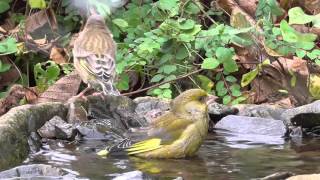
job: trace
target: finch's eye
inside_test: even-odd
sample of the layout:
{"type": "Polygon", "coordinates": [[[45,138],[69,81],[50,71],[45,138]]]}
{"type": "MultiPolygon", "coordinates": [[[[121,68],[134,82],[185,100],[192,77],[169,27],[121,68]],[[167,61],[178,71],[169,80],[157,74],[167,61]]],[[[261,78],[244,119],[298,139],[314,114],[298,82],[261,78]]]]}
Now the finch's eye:
{"type": "Polygon", "coordinates": [[[205,102],[206,100],[206,96],[203,96],[199,98],[200,103],[201,102],[205,102]]]}

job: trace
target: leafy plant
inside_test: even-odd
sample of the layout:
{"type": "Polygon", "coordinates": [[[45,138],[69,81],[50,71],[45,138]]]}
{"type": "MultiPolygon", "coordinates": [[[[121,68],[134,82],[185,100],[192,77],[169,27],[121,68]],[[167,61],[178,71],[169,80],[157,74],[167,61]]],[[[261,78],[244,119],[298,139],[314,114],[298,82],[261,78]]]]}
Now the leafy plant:
{"type": "Polygon", "coordinates": [[[17,52],[18,48],[17,50],[17,44],[15,38],[10,37],[4,40],[5,41],[0,42],[0,55],[4,55],[11,54],[17,52]]]}
{"type": "Polygon", "coordinates": [[[55,83],[58,78],[60,74],[60,69],[58,65],[54,62],[52,61],[48,61],[44,63],[37,63],[34,67],[34,74],[36,82],[37,87],[41,92],[46,90],[49,86],[55,83]]]}
{"type": "Polygon", "coordinates": [[[10,9],[10,2],[13,0],[1,0],[0,3],[0,14],[4,12],[5,12],[10,9]]]}

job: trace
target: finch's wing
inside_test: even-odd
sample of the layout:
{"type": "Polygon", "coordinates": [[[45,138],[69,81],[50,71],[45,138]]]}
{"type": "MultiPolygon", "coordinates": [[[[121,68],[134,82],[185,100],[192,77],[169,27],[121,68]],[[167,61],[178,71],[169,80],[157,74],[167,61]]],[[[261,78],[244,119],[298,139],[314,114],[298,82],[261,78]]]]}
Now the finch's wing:
{"type": "Polygon", "coordinates": [[[129,146],[126,150],[130,156],[130,154],[135,154],[149,151],[160,148],[161,146],[170,144],[177,140],[181,135],[184,130],[191,124],[192,124],[192,121],[180,118],[174,117],[174,119],[165,119],[162,121],[158,121],[158,123],[152,127],[146,132],[145,137],[143,137],[135,143],[129,146]]]}

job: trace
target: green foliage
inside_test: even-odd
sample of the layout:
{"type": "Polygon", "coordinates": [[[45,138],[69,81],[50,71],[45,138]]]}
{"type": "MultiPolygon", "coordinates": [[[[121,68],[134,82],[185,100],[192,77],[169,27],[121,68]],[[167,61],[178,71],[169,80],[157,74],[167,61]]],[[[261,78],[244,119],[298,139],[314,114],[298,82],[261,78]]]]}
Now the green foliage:
{"type": "Polygon", "coordinates": [[[35,8],[44,9],[46,8],[46,4],[45,0],[28,0],[28,3],[31,8],[35,8]]]}
{"type": "MultiPolygon", "coordinates": [[[[206,31],[197,19],[202,7],[200,3],[196,1],[160,0],[154,3],[147,1],[143,3],[133,1],[127,5],[127,9],[119,9],[111,18],[113,23],[109,25],[118,44],[117,55],[117,68],[116,70],[120,77],[117,87],[121,90],[128,89],[128,78],[124,78],[127,70],[134,70],[138,72],[152,83],[161,83],[173,80],[196,69],[193,62],[196,57],[200,57],[203,61],[200,68],[207,70],[204,75],[197,75],[193,82],[195,87],[200,87],[213,94],[212,90],[219,91],[218,96],[224,97],[227,93],[221,93],[219,88],[214,88],[215,82],[209,78],[208,72],[220,66],[224,68],[224,73],[229,74],[238,71],[238,67],[234,59],[235,54],[234,49],[229,46],[232,42],[246,46],[252,44],[251,40],[241,37],[240,34],[251,32],[252,28],[237,29],[223,24],[212,26],[206,31]],[[199,56],[198,51],[203,51],[206,55],[203,57],[199,56]]],[[[162,85],[149,91],[147,94],[163,98],[172,98],[174,90],[177,85],[173,86],[174,81],[162,85]]],[[[235,86],[237,83],[235,78],[228,77],[227,88],[231,87],[228,91],[230,94],[230,102],[241,95],[240,86],[235,86]]]]}
{"type": "Polygon", "coordinates": [[[10,37],[4,40],[5,41],[0,42],[0,55],[12,54],[13,53],[17,52],[18,48],[17,50],[17,46],[16,39],[14,38],[10,37]]]}
{"type": "Polygon", "coordinates": [[[4,12],[5,12],[10,9],[10,2],[13,0],[1,0],[0,3],[0,14],[4,12]]]}
{"type": "Polygon", "coordinates": [[[55,83],[58,78],[60,74],[60,69],[58,65],[54,62],[52,61],[48,61],[44,63],[37,63],[34,67],[34,74],[36,82],[37,87],[40,91],[44,91],[51,85],[55,83]]]}
{"type": "Polygon", "coordinates": [[[4,62],[0,61],[0,73],[5,72],[9,70],[10,70],[11,66],[10,64],[2,63],[4,62]]]}
{"type": "Polygon", "coordinates": [[[288,12],[289,18],[289,24],[306,24],[312,22],[313,26],[316,28],[320,28],[320,13],[316,15],[309,15],[305,14],[301,8],[302,7],[293,7],[295,8],[291,8],[288,12]]]}
{"type": "Polygon", "coordinates": [[[270,60],[268,59],[264,61],[260,64],[258,64],[257,68],[256,68],[249,72],[242,75],[241,84],[242,87],[244,87],[250,84],[256,77],[261,71],[264,65],[268,65],[270,64],[270,60]]]}
{"type": "Polygon", "coordinates": [[[275,0],[259,0],[258,3],[256,11],[256,17],[259,19],[266,19],[270,21],[272,21],[272,16],[279,16],[283,15],[284,12],[283,11],[278,5],[277,1],[275,0]]]}

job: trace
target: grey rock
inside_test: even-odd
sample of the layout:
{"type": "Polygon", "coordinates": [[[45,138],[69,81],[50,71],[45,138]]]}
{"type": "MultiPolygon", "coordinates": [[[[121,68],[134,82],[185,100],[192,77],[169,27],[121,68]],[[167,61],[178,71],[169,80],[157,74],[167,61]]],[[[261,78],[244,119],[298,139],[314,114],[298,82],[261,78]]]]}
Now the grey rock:
{"type": "Polygon", "coordinates": [[[266,135],[271,136],[276,136],[280,137],[285,135],[286,129],[284,124],[281,120],[265,119],[267,118],[252,117],[242,116],[228,115],[219,121],[215,126],[215,128],[223,129],[226,130],[237,133],[248,134],[266,135]]]}
{"type": "Polygon", "coordinates": [[[287,109],[284,109],[274,105],[269,105],[261,104],[263,105],[247,104],[239,104],[234,106],[232,106],[238,109],[239,111],[237,115],[241,116],[258,117],[272,119],[281,119],[281,114],[287,109]]]}
{"type": "Polygon", "coordinates": [[[44,179],[48,180],[53,179],[68,179],[72,180],[73,179],[77,179],[75,175],[69,173],[59,168],[54,167],[50,165],[40,164],[33,164],[31,165],[24,165],[20,166],[4,171],[0,172],[0,179],[44,179]]]}
{"type": "Polygon", "coordinates": [[[143,173],[140,171],[130,171],[132,172],[127,172],[119,175],[116,177],[112,179],[114,180],[141,180],[145,179],[143,177],[143,173]]]}
{"type": "Polygon", "coordinates": [[[22,162],[27,156],[29,152],[29,148],[28,139],[32,132],[36,132],[43,124],[54,116],[57,115],[61,117],[65,117],[67,113],[67,108],[63,104],[59,103],[41,103],[36,105],[25,105],[13,108],[7,113],[0,117],[0,169],[4,169],[22,162]]]}
{"type": "Polygon", "coordinates": [[[152,97],[147,97],[139,97],[135,99],[134,100],[134,101],[137,105],[135,109],[135,112],[140,116],[146,119],[148,123],[152,121],[152,119],[153,119],[160,116],[170,109],[170,100],[168,100],[152,97]]]}
{"type": "Polygon", "coordinates": [[[69,140],[74,138],[77,132],[76,128],[74,128],[72,124],[69,124],[65,122],[62,118],[58,116],[54,116],[54,117],[43,125],[38,131],[39,135],[43,138],[54,138],[66,140],[69,140]]]}
{"type": "Polygon", "coordinates": [[[311,128],[320,125],[320,100],[319,100],[309,104],[298,107],[286,110],[281,115],[282,118],[285,122],[287,126],[300,126],[303,128],[311,128]]]}

